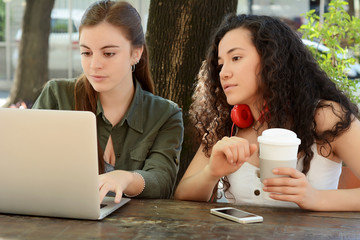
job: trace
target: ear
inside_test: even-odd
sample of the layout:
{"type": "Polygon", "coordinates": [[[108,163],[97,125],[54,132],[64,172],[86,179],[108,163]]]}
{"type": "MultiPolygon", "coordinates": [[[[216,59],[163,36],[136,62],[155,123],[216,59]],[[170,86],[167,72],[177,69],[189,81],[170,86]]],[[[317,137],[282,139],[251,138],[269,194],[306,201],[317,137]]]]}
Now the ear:
{"type": "Polygon", "coordinates": [[[132,57],[131,55],[132,61],[132,65],[133,65],[139,62],[141,58],[143,51],[144,47],[143,49],[143,46],[139,47],[134,47],[132,50],[132,57]]]}

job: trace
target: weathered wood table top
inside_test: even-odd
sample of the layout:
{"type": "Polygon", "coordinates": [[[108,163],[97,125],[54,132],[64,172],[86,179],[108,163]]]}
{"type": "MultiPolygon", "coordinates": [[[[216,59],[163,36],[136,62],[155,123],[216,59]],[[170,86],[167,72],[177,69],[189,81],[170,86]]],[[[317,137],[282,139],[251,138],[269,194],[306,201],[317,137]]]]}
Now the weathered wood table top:
{"type": "Polygon", "coordinates": [[[264,223],[240,224],[210,214],[210,209],[216,207],[231,206],[231,204],[221,203],[209,203],[168,200],[138,200],[134,199],[127,204],[113,213],[102,221],[94,221],[54,218],[12,215],[0,214],[0,240],[29,239],[200,239],[204,240],[213,239],[340,239],[360,239],[360,212],[313,212],[296,209],[274,208],[265,208],[242,206],[236,206],[237,208],[263,216],[264,223]]]}

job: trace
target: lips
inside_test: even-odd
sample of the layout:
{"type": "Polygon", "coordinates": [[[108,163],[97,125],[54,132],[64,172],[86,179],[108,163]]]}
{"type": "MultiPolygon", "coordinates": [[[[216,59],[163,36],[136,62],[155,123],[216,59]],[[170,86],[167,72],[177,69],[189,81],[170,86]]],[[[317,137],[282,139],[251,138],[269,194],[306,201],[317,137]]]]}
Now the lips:
{"type": "Polygon", "coordinates": [[[97,75],[92,75],[90,76],[94,81],[98,82],[103,81],[106,77],[107,76],[97,75]]]}
{"type": "Polygon", "coordinates": [[[224,84],[223,86],[223,90],[226,91],[231,90],[229,89],[233,89],[231,88],[238,86],[235,84],[224,84]]]}

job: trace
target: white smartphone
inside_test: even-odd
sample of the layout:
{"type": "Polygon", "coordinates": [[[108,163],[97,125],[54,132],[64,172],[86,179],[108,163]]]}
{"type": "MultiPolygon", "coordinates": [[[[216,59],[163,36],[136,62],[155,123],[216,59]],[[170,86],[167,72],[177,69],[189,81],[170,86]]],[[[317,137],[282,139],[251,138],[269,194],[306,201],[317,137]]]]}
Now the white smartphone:
{"type": "Polygon", "coordinates": [[[224,207],[222,208],[218,208],[210,209],[210,213],[236,222],[243,223],[248,223],[263,222],[263,217],[255,214],[240,210],[236,208],[230,207],[224,207]]]}

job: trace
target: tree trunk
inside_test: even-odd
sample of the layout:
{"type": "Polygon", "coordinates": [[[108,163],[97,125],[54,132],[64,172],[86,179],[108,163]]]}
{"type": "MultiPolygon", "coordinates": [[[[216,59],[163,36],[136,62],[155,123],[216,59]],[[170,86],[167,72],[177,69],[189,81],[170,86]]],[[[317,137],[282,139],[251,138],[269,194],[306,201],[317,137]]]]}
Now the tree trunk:
{"type": "Polygon", "coordinates": [[[0,41],[4,41],[5,39],[5,3],[4,1],[0,1],[0,41]]]}
{"type": "Polygon", "coordinates": [[[54,0],[26,0],[26,6],[23,19],[21,40],[19,50],[19,55],[14,82],[10,92],[10,97],[6,105],[14,104],[20,101],[23,101],[31,105],[36,99],[40,93],[44,84],[48,81],[48,41],[50,30],[50,26],[51,12],[54,4],[54,0]]]}
{"type": "MultiPolygon", "coordinates": [[[[350,16],[355,16],[355,15],[354,0],[350,0],[348,0],[348,5],[349,7],[348,12],[350,16]]],[[[355,0],[355,1],[359,1],[357,0],[355,0]]]]}
{"type": "Polygon", "coordinates": [[[192,159],[198,147],[199,142],[194,142],[194,129],[188,121],[188,110],[191,103],[191,97],[193,90],[194,81],[198,72],[202,62],[205,58],[207,49],[212,31],[218,26],[226,14],[236,12],[237,4],[237,0],[178,0],[174,1],[164,0],[151,0],[149,14],[147,33],[147,41],[149,49],[149,54],[151,66],[151,71],[155,84],[156,93],[161,96],[169,99],[179,104],[183,111],[185,127],[185,135],[182,152],[178,180],[182,177],[188,165],[192,159]]]}

